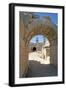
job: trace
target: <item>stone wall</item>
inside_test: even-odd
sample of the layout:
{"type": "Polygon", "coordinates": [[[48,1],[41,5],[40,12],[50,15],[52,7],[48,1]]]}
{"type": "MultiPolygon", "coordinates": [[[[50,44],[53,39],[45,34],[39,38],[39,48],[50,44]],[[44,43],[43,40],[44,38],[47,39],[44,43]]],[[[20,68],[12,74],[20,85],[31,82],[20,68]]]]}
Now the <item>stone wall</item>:
{"type": "Polygon", "coordinates": [[[50,58],[50,47],[43,47],[42,50],[42,56],[46,61],[49,56],[50,58]]]}
{"type": "Polygon", "coordinates": [[[28,69],[28,47],[27,49],[25,38],[24,39],[25,34],[25,30],[22,16],[20,18],[20,29],[19,42],[19,52],[20,56],[19,61],[20,64],[19,67],[20,65],[19,70],[20,75],[18,76],[23,77],[25,77],[26,74],[28,69]]]}
{"type": "Polygon", "coordinates": [[[56,67],[58,64],[58,60],[57,53],[58,55],[57,51],[58,53],[57,48],[57,43],[54,41],[52,41],[53,43],[50,47],[50,54],[51,64],[54,64],[56,67]],[[54,43],[54,42],[55,42],[56,43],[54,43]]]}

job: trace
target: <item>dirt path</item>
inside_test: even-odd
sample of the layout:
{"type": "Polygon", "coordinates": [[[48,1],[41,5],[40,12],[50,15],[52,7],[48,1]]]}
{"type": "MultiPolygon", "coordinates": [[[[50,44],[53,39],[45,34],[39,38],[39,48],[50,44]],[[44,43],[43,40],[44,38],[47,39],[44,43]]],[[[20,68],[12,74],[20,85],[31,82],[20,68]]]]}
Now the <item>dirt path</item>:
{"type": "MultiPolygon", "coordinates": [[[[37,53],[36,52],[35,53],[33,53],[34,57],[32,59],[34,59],[34,60],[29,60],[29,70],[28,70],[27,77],[44,77],[44,76],[57,76],[57,68],[54,66],[50,64],[41,64],[40,60],[37,59],[40,59],[37,57],[37,53]],[[35,59],[34,58],[35,58],[35,59]]],[[[32,55],[32,54],[31,54],[32,55]]],[[[32,56],[31,57],[32,57],[32,56]]]]}

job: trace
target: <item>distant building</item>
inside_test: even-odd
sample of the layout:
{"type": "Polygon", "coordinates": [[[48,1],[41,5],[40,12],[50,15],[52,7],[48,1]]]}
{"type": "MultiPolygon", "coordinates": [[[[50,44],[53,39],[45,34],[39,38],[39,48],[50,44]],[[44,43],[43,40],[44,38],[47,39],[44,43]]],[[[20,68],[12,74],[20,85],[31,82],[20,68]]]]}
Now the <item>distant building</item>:
{"type": "Polygon", "coordinates": [[[29,43],[29,52],[32,52],[34,47],[36,48],[36,51],[41,51],[42,47],[44,44],[42,43],[29,43]]]}
{"type": "Polygon", "coordinates": [[[29,53],[32,52],[36,51],[40,51],[41,53],[41,57],[46,60],[47,60],[47,57],[50,56],[50,44],[48,43],[43,43],[45,42],[41,43],[30,43],[29,46],[29,53]]]}
{"type": "Polygon", "coordinates": [[[29,52],[33,52],[33,48],[35,47],[37,52],[38,51],[43,51],[41,50],[47,48],[51,45],[49,43],[45,43],[44,42],[42,43],[41,43],[37,42],[39,43],[34,43],[30,42],[29,45],[29,52]]]}

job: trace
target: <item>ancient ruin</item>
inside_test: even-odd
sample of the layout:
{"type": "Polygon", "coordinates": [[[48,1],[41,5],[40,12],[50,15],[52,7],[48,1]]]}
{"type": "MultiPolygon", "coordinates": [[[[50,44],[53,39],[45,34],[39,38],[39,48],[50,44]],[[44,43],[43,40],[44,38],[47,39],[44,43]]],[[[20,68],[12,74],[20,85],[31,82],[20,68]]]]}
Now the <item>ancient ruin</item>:
{"type": "MultiPolygon", "coordinates": [[[[25,77],[27,72],[28,72],[28,59],[29,47],[29,43],[32,37],[34,37],[34,36],[39,34],[43,35],[48,38],[48,39],[50,43],[50,63],[57,67],[58,64],[57,59],[57,44],[58,46],[57,42],[58,44],[57,39],[57,26],[53,23],[52,22],[50,18],[51,17],[46,16],[42,17],[41,18],[33,15],[33,13],[21,12],[20,12],[19,16],[20,14],[20,21],[19,19],[20,26],[19,27],[20,33],[19,37],[20,35],[19,39],[19,43],[20,47],[19,45],[20,49],[19,51],[20,53],[20,66],[19,64],[20,68],[19,67],[20,71],[20,77],[25,77]]],[[[45,53],[48,53],[49,48],[47,46],[45,50],[48,51],[45,53]]],[[[34,49],[35,51],[35,48],[34,49]]]]}

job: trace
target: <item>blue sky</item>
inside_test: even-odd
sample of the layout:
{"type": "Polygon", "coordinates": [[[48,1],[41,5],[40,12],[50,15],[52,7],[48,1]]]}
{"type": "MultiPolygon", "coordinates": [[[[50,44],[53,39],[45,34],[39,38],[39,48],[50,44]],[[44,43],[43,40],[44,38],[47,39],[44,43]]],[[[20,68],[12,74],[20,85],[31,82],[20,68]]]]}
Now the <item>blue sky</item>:
{"type": "Polygon", "coordinates": [[[58,21],[58,17],[57,13],[35,13],[35,15],[37,15],[41,17],[44,16],[49,16],[50,17],[52,22],[55,24],[59,23],[58,22],[57,19],[58,21]]]}
{"type": "MultiPolygon", "coordinates": [[[[41,13],[37,12],[39,13],[34,13],[34,14],[39,16],[40,17],[45,16],[49,16],[50,17],[52,22],[57,25],[58,23],[57,19],[58,21],[58,17],[57,13],[41,13]]],[[[33,37],[30,41],[31,42],[36,43],[36,38],[38,37],[39,42],[43,42],[44,38],[43,35],[37,35],[33,37]]]]}
{"type": "Polygon", "coordinates": [[[36,43],[36,39],[38,38],[38,42],[43,42],[44,40],[44,36],[42,35],[37,35],[33,37],[30,41],[31,42],[36,43]]]}

